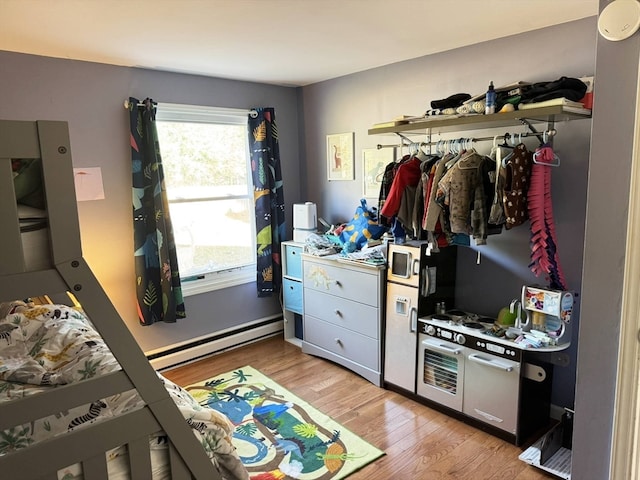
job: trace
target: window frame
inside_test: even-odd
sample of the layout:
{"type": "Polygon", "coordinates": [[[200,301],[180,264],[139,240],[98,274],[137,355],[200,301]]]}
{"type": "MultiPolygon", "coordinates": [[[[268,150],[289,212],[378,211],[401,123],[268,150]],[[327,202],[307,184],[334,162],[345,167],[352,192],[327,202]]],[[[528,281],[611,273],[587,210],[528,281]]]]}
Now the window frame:
{"type": "MultiPolygon", "coordinates": [[[[216,107],[182,104],[158,103],[156,110],[156,122],[169,122],[215,124],[244,125],[247,129],[246,155],[247,179],[247,196],[252,212],[250,212],[250,222],[253,250],[256,251],[256,245],[255,222],[251,221],[255,216],[255,207],[252,194],[253,187],[251,171],[248,135],[248,116],[251,110],[245,109],[216,107]]],[[[254,282],[256,281],[256,260],[254,256],[251,264],[244,266],[188,277],[190,276],[181,277],[181,284],[183,296],[190,296],[254,282]]],[[[160,151],[162,154],[162,147],[160,143],[160,151]]]]}

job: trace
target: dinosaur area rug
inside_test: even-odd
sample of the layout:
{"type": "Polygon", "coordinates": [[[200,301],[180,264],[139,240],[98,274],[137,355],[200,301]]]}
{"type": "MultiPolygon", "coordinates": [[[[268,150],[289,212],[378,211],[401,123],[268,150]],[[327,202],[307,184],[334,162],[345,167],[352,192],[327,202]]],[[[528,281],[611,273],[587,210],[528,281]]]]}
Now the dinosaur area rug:
{"type": "Polygon", "coordinates": [[[337,480],[342,479],[383,455],[384,453],[317,410],[252,367],[246,366],[237,370],[216,376],[203,382],[185,387],[198,402],[221,412],[229,418],[235,427],[233,440],[242,461],[248,470],[251,480],[337,480]]]}

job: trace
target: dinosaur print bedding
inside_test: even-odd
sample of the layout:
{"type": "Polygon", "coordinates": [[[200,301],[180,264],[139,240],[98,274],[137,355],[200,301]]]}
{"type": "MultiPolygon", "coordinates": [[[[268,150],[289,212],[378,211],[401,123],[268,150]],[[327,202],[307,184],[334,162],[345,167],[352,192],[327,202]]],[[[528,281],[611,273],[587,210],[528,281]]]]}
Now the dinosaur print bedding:
{"type": "MultiPolygon", "coordinates": [[[[79,310],[62,305],[33,305],[20,302],[0,303],[0,408],[3,402],[15,401],[42,391],[119,370],[120,366],[88,318],[79,310]]],[[[107,398],[97,399],[89,405],[77,407],[0,432],[0,455],[19,449],[78,428],[142,407],[142,400],[134,390],[107,398]]],[[[158,374],[165,387],[204,448],[225,479],[232,480],[246,480],[248,475],[231,443],[232,428],[224,415],[200,405],[185,390],[158,374]]],[[[169,478],[167,439],[160,433],[150,440],[154,479],[169,478]]],[[[110,478],[129,478],[126,446],[107,452],[110,478]]],[[[60,479],[82,478],[80,465],[73,465],[57,473],[60,479]]]]}

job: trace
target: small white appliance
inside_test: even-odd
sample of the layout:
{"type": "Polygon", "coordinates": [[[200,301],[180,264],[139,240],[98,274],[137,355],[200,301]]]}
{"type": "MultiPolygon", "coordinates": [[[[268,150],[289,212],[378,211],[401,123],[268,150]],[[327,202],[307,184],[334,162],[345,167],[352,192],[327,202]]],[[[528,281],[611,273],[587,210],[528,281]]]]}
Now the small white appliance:
{"type": "Polygon", "coordinates": [[[315,203],[309,202],[297,203],[293,205],[293,229],[312,230],[316,231],[317,225],[317,208],[315,203]]]}
{"type": "Polygon", "coordinates": [[[307,237],[311,234],[317,232],[317,208],[315,203],[311,202],[307,202],[303,203],[297,203],[293,205],[293,239],[295,242],[304,243],[307,237]]]}

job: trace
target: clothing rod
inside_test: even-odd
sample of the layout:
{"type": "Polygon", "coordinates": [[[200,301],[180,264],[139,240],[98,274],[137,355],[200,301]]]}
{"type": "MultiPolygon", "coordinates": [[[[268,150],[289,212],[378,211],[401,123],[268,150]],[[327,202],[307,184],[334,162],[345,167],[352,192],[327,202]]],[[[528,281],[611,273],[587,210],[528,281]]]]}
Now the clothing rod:
{"type": "Polygon", "coordinates": [[[557,134],[557,130],[553,129],[537,132],[510,133],[506,133],[502,135],[491,136],[474,138],[464,137],[456,139],[452,139],[426,142],[416,142],[410,141],[406,136],[398,134],[402,139],[407,141],[409,143],[393,144],[378,144],[376,149],[391,148],[398,148],[412,145],[427,146],[432,146],[444,141],[469,140],[474,142],[496,140],[501,139],[527,137],[542,137],[546,135],[550,138],[557,134]]]}

